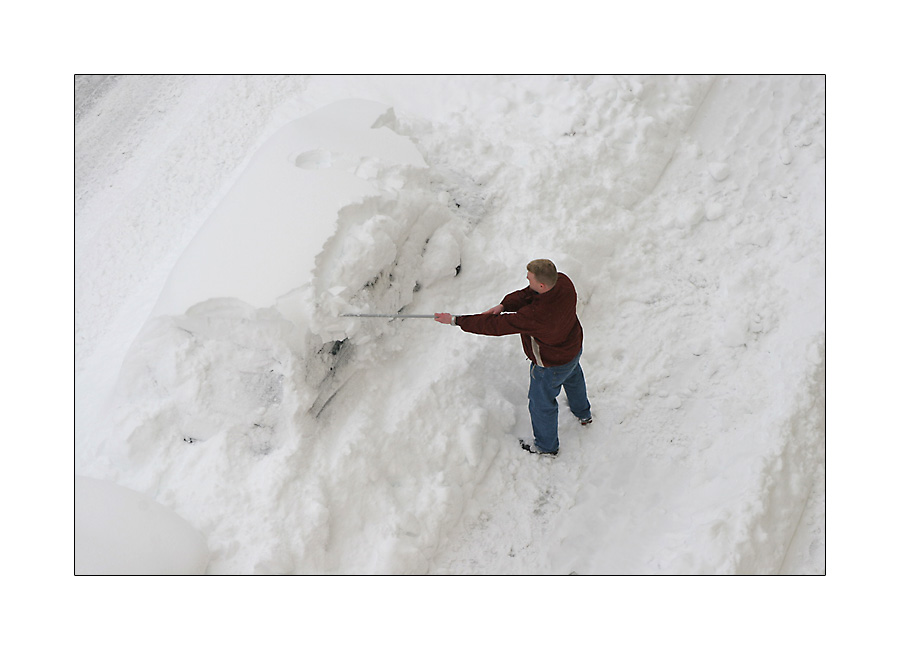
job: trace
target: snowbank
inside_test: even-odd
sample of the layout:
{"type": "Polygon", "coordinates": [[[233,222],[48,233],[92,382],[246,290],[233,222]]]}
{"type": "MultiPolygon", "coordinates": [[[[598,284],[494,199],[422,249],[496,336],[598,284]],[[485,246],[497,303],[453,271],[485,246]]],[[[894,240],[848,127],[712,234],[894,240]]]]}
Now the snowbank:
{"type": "Polygon", "coordinates": [[[229,239],[234,227],[212,219],[172,273],[163,301],[126,355],[118,381],[115,425],[100,444],[87,445],[79,463],[172,506],[208,538],[211,573],[769,573],[781,570],[824,571],[822,521],[824,310],[824,80],[817,78],[429,78],[450,107],[438,110],[407,90],[410,80],[314,80],[302,97],[341,93],[384,103],[368,115],[387,141],[414,143],[418,154],[395,159],[348,147],[326,128],[315,145],[280,136],[246,166],[249,181],[221,198],[213,214],[240,217],[252,235],[229,239]],[[427,321],[346,319],[342,312],[477,313],[524,284],[524,265],[534,257],[549,257],[575,281],[586,339],[583,362],[596,417],[591,429],[561,420],[561,455],[552,461],[523,454],[514,441],[528,435],[527,366],[516,338],[480,338],[427,321]],[[282,258],[303,230],[295,219],[304,197],[328,165],[367,186],[347,184],[333,212],[308,213],[314,234],[291,272],[273,261],[258,275],[234,271],[247,262],[259,267],[270,249],[282,258]],[[266,228],[253,232],[246,206],[277,204],[284,208],[266,210],[266,228]],[[262,181],[271,164],[284,169],[284,193],[262,181]],[[303,280],[304,263],[315,250],[313,271],[303,280]]]}
{"type": "Polygon", "coordinates": [[[196,574],[205,572],[209,554],[204,538],[178,515],[143,495],[110,482],[77,476],[75,483],[75,574],[80,575],[149,575],[196,574]]]}
{"type": "MultiPolygon", "coordinates": [[[[269,306],[281,295],[303,284],[313,269],[314,259],[333,231],[338,208],[376,191],[371,182],[380,168],[397,163],[422,165],[421,158],[410,142],[385,129],[369,128],[389,107],[371,101],[347,100],[329,105],[282,127],[256,152],[231,189],[187,247],[170,274],[152,315],[181,314],[193,305],[211,297],[236,297],[257,306],[269,306]]],[[[382,184],[390,185],[389,176],[382,184]]]]}

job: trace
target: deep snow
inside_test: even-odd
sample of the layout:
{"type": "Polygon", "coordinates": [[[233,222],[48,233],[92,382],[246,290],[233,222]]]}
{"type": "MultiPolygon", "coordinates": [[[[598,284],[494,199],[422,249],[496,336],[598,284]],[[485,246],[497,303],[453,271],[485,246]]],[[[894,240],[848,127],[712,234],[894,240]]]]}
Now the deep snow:
{"type": "Polygon", "coordinates": [[[210,573],[463,573],[467,574],[824,573],[824,78],[823,77],[226,77],[80,78],[76,80],[76,473],[132,487],[178,513],[207,538],[210,573]],[[561,455],[553,460],[525,455],[514,442],[528,435],[527,367],[516,336],[489,340],[426,321],[340,319],[344,311],[477,313],[524,284],[524,264],[548,256],[575,281],[586,339],[583,362],[596,420],[589,430],[561,420],[561,455]]]}
{"type": "Polygon", "coordinates": [[[208,562],[208,549],[204,537],[188,523],[170,510],[150,500],[147,496],[105,481],[77,476],[75,486],[75,573],[79,575],[103,574],[122,575],[164,574],[171,575],[195,574],[204,572],[208,562]]]}

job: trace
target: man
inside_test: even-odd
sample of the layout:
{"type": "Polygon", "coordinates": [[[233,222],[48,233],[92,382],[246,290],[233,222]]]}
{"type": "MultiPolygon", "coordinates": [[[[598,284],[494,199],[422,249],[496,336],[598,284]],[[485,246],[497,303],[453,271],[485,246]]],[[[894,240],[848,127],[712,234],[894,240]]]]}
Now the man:
{"type": "Polygon", "coordinates": [[[551,260],[539,259],[527,264],[528,287],[505,296],[500,304],[480,314],[453,316],[448,313],[437,313],[433,316],[438,322],[457,326],[470,333],[492,336],[520,334],[525,354],[531,361],[529,406],[534,436],[534,445],[520,441],[523,449],[531,453],[557,455],[559,446],[557,397],[561,387],[565,389],[571,411],[585,426],[593,421],[580,360],[582,351],[583,331],[576,314],[577,293],[572,282],[564,273],[559,273],[551,260]]]}

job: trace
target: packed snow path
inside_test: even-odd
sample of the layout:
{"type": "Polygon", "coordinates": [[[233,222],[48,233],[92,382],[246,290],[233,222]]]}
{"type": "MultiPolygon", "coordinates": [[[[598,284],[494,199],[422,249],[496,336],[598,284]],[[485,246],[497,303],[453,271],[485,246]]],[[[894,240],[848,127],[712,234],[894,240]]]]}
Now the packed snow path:
{"type": "MultiPolygon", "coordinates": [[[[411,139],[427,166],[350,161],[343,151],[297,152],[296,169],[314,175],[335,162],[375,187],[370,196],[342,208],[309,281],[268,307],[221,297],[149,322],[129,351],[118,380],[115,426],[82,438],[78,471],[140,490],[174,509],[208,537],[211,573],[759,573],[823,571],[824,321],[824,80],[819,78],[691,78],[494,80],[490,95],[474,80],[454,113],[426,116],[403,106],[403,88],[374,125],[411,139]],[[561,397],[560,457],[538,459],[519,450],[516,439],[530,437],[527,407],[528,367],[517,337],[481,338],[426,321],[362,322],[337,316],[345,310],[477,313],[526,283],[524,265],[534,257],[549,257],[576,282],[585,337],[583,364],[596,417],[588,429],[568,417],[561,397]]],[[[365,82],[352,89],[356,95],[383,101],[365,82]]],[[[454,101],[454,80],[445,78],[444,96],[454,101]]]]}

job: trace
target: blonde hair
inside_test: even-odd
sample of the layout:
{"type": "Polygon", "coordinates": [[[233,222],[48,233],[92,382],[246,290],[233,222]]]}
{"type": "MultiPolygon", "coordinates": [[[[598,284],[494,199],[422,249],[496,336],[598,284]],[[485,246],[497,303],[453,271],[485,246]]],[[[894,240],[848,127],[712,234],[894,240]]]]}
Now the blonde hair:
{"type": "Polygon", "coordinates": [[[553,262],[548,259],[537,259],[530,262],[527,266],[527,271],[533,273],[537,281],[542,283],[549,287],[555,286],[558,274],[557,270],[553,262]]]}

